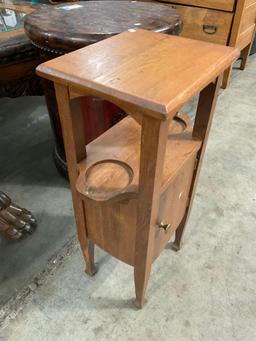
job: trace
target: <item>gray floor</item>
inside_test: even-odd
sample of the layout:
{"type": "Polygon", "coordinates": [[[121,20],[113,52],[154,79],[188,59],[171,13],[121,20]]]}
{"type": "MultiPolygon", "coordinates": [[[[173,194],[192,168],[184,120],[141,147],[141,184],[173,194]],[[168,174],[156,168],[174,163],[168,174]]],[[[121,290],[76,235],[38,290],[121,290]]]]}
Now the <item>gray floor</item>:
{"type": "Polygon", "coordinates": [[[72,215],[72,204],[67,182],[59,176],[53,164],[52,157],[53,140],[48,117],[43,97],[31,97],[29,98],[7,99],[0,99],[0,189],[8,194],[18,203],[31,210],[38,220],[38,228],[33,236],[29,237],[25,240],[16,242],[4,240],[0,235],[0,307],[29,284],[38,273],[44,270],[50,257],[54,257],[55,253],[61,249],[74,234],[74,221],[72,215]]]}
{"type": "MultiPolygon", "coordinates": [[[[147,294],[149,302],[141,312],[133,308],[131,300],[134,294],[132,268],[119,262],[97,249],[96,258],[100,270],[94,278],[85,276],[83,261],[77,244],[73,242],[68,252],[44,278],[39,287],[29,293],[21,305],[7,317],[0,332],[0,340],[10,341],[45,340],[126,340],[231,341],[235,340],[252,341],[256,340],[256,215],[255,211],[256,197],[255,169],[256,165],[255,147],[256,143],[255,123],[256,105],[256,55],[251,58],[247,69],[243,72],[238,71],[233,74],[231,87],[220,95],[193,210],[186,235],[183,249],[177,254],[167,248],[154,264],[147,294]]],[[[28,100],[20,99],[17,103],[23,118],[19,122],[18,113],[12,114],[19,127],[10,137],[6,143],[6,166],[0,171],[4,178],[1,187],[16,194],[19,201],[27,203],[40,219],[37,233],[26,241],[21,251],[16,245],[1,241],[1,272],[4,265],[4,281],[0,288],[2,297],[3,288],[21,286],[15,282],[22,271],[30,274],[22,276],[23,284],[35,269],[41,270],[48,256],[61,249],[66,242],[72,238],[74,232],[70,199],[66,184],[57,175],[50,160],[51,137],[42,101],[37,99],[32,103],[28,100]],[[24,129],[31,129],[33,135],[23,143],[24,129]],[[34,129],[28,127],[32,114],[34,129]],[[13,165],[14,148],[16,155],[15,160],[17,171],[13,165]],[[25,151],[25,142],[31,147],[25,151]],[[45,133],[41,134],[41,124],[45,133]],[[21,162],[22,170],[18,166],[21,162]]],[[[13,102],[3,101],[4,105],[4,124],[11,129],[9,113],[14,106],[13,102]]],[[[6,140],[1,133],[1,144],[6,140]]]]}

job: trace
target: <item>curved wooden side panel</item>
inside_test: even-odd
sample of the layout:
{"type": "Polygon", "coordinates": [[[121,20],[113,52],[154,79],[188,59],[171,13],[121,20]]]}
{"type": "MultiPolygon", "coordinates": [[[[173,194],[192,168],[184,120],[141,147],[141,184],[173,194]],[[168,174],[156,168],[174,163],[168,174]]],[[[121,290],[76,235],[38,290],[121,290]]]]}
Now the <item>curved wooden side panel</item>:
{"type": "Polygon", "coordinates": [[[136,225],[136,219],[137,199],[132,199],[115,202],[98,202],[89,199],[85,199],[84,204],[87,226],[87,232],[88,238],[101,248],[116,258],[130,265],[134,264],[135,243],[136,225]]]}

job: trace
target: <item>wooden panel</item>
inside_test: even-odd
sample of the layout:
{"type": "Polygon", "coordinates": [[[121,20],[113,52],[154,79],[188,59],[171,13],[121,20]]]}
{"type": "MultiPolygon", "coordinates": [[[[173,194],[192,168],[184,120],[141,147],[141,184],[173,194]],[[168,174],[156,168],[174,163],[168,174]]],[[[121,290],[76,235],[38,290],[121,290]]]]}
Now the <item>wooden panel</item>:
{"type": "Polygon", "coordinates": [[[256,1],[255,3],[244,9],[244,11],[241,20],[241,24],[239,34],[243,34],[246,31],[253,26],[255,26],[256,16],[256,1]]]}
{"type": "Polygon", "coordinates": [[[136,217],[137,199],[132,199],[120,202],[98,203],[89,199],[84,200],[88,238],[91,240],[97,245],[110,254],[128,264],[133,265],[134,261],[135,235],[136,233],[136,217]]]}
{"type": "Polygon", "coordinates": [[[236,12],[232,29],[232,33],[230,39],[229,45],[243,49],[250,44],[254,34],[256,18],[256,0],[242,0],[238,2],[236,12]]]}
{"type": "Polygon", "coordinates": [[[242,50],[243,49],[250,44],[251,41],[254,35],[255,28],[255,24],[254,26],[252,26],[246,31],[239,35],[235,46],[240,49],[242,50]]]}
{"type": "Polygon", "coordinates": [[[186,5],[196,6],[200,7],[214,9],[219,9],[225,11],[233,11],[234,7],[235,0],[173,0],[161,0],[167,2],[171,2],[186,5]]]}
{"type": "Polygon", "coordinates": [[[175,5],[174,8],[182,15],[183,27],[181,34],[181,36],[188,38],[196,39],[219,44],[226,45],[228,41],[229,36],[232,22],[233,14],[231,13],[199,8],[194,7],[186,6],[175,5]]]}
{"type": "Polygon", "coordinates": [[[79,90],[89,88],[93,91],[95,96],[100,96],[111,101],[113,97],[118,100],[131,103],[151,115],[163,120],[173,116],[183,105],[227,68],[239,56],[239,51],[229,47],[201,42],[201,41],[166,35],[144,30],[135,30],[120,34],[57,58],[40,65],[37,69],[38,74],[43,77],[69,86],[79,90]]]}

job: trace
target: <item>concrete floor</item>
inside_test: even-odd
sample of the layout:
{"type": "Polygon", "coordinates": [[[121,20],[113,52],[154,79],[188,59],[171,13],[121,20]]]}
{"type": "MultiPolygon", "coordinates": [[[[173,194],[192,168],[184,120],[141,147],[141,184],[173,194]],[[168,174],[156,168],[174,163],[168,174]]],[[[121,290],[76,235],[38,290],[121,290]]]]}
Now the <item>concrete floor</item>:
{"type": "MultiPolygon", "coordinates": [[[[234,72],[230,88],[221,93],[218,104],[192,213],[186,233],[183,249],[177,254],[167,248],[154,264],[147,293],[148,303],[142,311],[134,309],[130,299],[134,296],[132,268],[110,257],[100,250],[96,249],[96,260],[100,269],[94,279],[85,276],[83,260],[77,243],[72,244],[63,258],[57,261],[57,266],[42,277],[41,281],[9,315],[4,321],[0,335],[0,341],[102,340],[164,340],[187,341],[256,341],[256,219],[255,206],[256,202],[255,157],[256,133],[255,117],[256,111],[256,54],[250,58],[247,70],[234,72]]],[[[17,268],[7,274],[7,268],[16,266],[13,257],[20,261],[20,273],[42,268],[45,263],[34,258],[47,258],[44,253],[54,253],[72,238],[74,231],[69,194],[65,182],[57,176],[51,162],[49,150],[51,146],[49,130],[40,138],[39,124],[33,137],[26,140],[17,155],[25,153],[25,142],[32,145],[23,160],[32,166],[22,164],[22,176],[18,168],[19,162],[14,160],[16,167],[12,166],[11,158],[5,169],[4,189],[17,193],[17,199],[28,204],[38,216],[40,224],[37,233],[27,240],[22,252],[15,254],[16,247],[1,241],[1,271],[5,259],[5,286],[17,280],[17,268]],[[38,251],[38,255],[33,251],[29,261],[23,262],[35,247],[38,251]],[[42,236],[44,249],[35,246],[42,236]],[[36,175],[34,169],[41,172],[36,175]]],[[[42,100],[35,99],[39,104],[38,113],[35,105],[25,110],[25,102],[30,103],[30,99],[21,99],[18,103],[23,103],[22,116],[31,115],[29,110],[36,110],[33,115],[34,119],[44,111],[42,100]]],[[[9,136],[6,147],[13,160],[13,154],[19,146],[19,139],[9,136]]],[[[15,104],[5,100],[6,113],[11,112],[15,104]]],[[[15,134],[24,135],[20,132],[26,125],[22,118],[15,134]]],[[[45,117],[41,120],[46,125],[45,117]]]]}
{"type": "Polygon", "coordinates": [[[23,205],[34,213],[38,221],[38,228],[32,236],[18,242],[8,241],[0,236],[0,307],[21,291],[26,288],[37,274],[44,270],[50,257],[54,256],[75,234],[71,198],[67,182],[61,178],[56,170],[52,160],[53,139],[48,116],[43,97],[28,97],[24,98],[10,99],[5,98],[0,100],[0,189],[10,195],[18,204],[23,205]]]}

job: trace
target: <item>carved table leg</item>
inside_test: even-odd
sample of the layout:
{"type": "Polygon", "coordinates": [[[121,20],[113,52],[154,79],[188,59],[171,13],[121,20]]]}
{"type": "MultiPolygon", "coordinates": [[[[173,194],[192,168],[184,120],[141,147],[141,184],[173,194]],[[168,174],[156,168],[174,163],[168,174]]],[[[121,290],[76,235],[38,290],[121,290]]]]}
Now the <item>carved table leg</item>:
{"type": "Polygon", "coordinates": [[[28,234],[32,234],[37,224],[36,220],[33,216],[30,211],[20,207],[14,203],[12,201],[5,193],[0,191],[0,234],[9,239],[15,240],[20,239],[28,234]]]}

